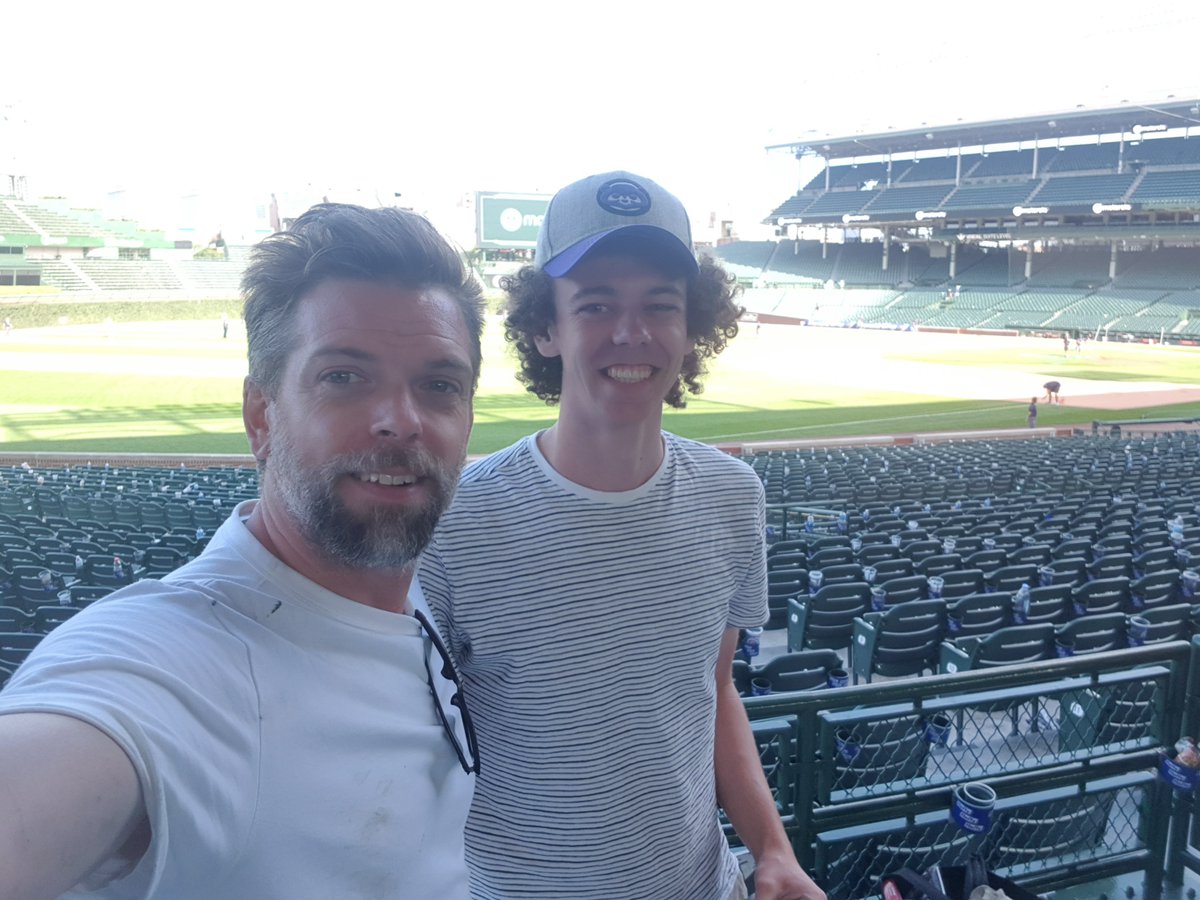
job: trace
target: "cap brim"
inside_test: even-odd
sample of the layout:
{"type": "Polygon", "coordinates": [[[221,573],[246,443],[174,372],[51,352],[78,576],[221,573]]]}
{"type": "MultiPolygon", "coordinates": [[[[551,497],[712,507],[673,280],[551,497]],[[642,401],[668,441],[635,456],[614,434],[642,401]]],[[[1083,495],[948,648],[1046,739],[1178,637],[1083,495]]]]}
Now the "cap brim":
{"type": "Polygon", "coordinates": [[[639,224],[616,227],[590,236],[569,247],[544,264],[543,271],[556,278],[565,276],[591,251],[616,235],[635,238],[640,242],[644,241],[646,249],[680,264],[689,275],[699,270],[693,251],[667,230],[656,226],[639,224]]]}

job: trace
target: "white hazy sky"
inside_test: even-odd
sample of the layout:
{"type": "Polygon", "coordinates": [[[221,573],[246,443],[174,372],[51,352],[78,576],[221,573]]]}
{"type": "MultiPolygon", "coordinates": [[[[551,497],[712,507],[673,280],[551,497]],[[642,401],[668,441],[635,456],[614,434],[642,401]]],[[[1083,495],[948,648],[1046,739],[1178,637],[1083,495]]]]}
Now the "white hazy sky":
{"type": "Polygon", "coordinates": [[[624,167],[658,179],[681,196],[693,212],[710,209],[758,220],[797,186],[797,163],[762,148],[805,135],[933,125],[1165,98],[1200,99],[1195,47],[1200,33],[1200,4],[1191,1],[1055,0],[1037,5],[947,2],[814,4],[792,0],[726,3],[607,0],[603,2],[341,2],[84,3],[67,0],[8,23],[0,63],[0,175],[15,168],[28,176],[32,193],[95,196],[118,189],[168,196],[210,191],[268,194],[312,186],[402,193],[402,201],[429,208],[476,190],[547,192],[593,171],[624,167]]]}

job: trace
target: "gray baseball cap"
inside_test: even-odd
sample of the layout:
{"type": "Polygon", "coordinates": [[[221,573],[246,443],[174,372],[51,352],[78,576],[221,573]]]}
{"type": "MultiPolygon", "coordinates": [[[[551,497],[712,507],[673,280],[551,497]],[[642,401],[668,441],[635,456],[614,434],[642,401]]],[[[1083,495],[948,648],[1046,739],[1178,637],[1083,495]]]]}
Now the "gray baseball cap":
{"type": "Polygon", "coordinates": [[[689,274],[698,270],[692,243],[689,219],[679,200],[652,180],[622,170],[589,176],[562,188],[550,201],[538,235],[534,266],[555,278],[564,276],[593,248],[617,234],[637,241],[639,248],[647,247],[682,265],[689,274]]]}

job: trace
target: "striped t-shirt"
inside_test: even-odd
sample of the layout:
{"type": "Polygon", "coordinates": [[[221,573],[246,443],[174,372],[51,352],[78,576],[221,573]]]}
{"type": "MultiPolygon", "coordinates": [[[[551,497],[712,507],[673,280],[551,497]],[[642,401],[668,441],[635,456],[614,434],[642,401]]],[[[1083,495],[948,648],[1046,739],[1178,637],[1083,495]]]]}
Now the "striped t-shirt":
{"type": "Polygon", "coordinates": [[[716,663],[724,629],[759,625],[767,618],[763,490],[749,466],[710,447],[665,433],[664,463],[649,482],[630,492],[602,493],[568,482],[547,463],[532,436],[469,467],[421,565],[421,585],[456,655],[480,743],[481,769],[467,829],[467,853],[476,898],[554,898],[724,900],[732,890],[737,869],[718,824],[713,767],[716,663]]]}

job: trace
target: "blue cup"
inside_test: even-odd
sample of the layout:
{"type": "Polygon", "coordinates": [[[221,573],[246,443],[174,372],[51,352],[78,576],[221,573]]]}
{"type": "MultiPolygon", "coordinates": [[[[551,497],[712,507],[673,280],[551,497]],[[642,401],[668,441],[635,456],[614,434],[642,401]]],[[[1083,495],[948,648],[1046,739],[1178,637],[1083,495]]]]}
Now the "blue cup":
{"type": "Polygon", "coordinates": [[[962,829],[974,833],[986,833],[990,827],[992,813],[997,797],[995,791],[987,784],[980,782],[970,782],[954,788],[949,818],[962,829]]]}
{"type": "Polygon", "coordinates": [[[763,696],[771,693],[769,680],[765,678],[757,677],[751,679],[751,696],[763,696]]]}
{"type": "Polygon", "coordinates": [[[1063,635],[1062,637],[1055,637],[1055,655],[1059,658],[1065,658],[1074,656],[1074,639],[1063,635]]]}
{"type": "Polygon", "coordinates": [[[928,591],[928,595],[929,599],[941,599],[944,586],[944,578],[936,575],[927,577],[928,591]]]}
{"type": "Polygon", "coordinates": [[[863,578],[866,583],[870,584],[874,583],[877,573],[876,567],[867,565],[863,567],[863,578]]]}
{"type": "Polygon", "coordinates": [[[1051,565],[1043,565],[1038,569],[1039,577],[1039,584],[1044,587],[1053,585],[1056,574],[1056,570],[1051,565]]]}
{"type": "Polygon", "coordinates": [[[882,586],[875,586],[871,588],[871,607],[873,611],[882,611],[887,606],[887,592],[882,586]]]}
{"type": "Polygon", "coordinates": [[[1127,640],[1128,646],[1135,647],[1144,645],[1151,623],[1145,617],[1137,615],[1131,615],[1126,618],[1127,640]]]}
{"type": "Polygon", "coordinates": [[[925,720],[923,730],[924,739],[931,744],[944,747],[948,744],[952,723],[950,716],[944,713],[935,713],[925,720]]]}
{"type": "Polygon", "coordinates": [[[745,629],[742,645],[742,651],[744,656],[748,659],[759,656],[761,636],[764,630],[760,627],[745,629]]]}
{"type": "Polygon", "coordinates": [[[1175,790],[1182,793],[1192,793],[1196,786],[1197,778],[1200,774],[1200,770],[1183,765],[1164,755],[1159,762],[1159,776],[1175,790]]]}
{"type": "Polygon", "coordinates": [[[835,746],[840,757],[847,762],[852,762],[857,757],[861,750],[861,739],[857,734],[847,729],[842,729],[835,733],[835,746]]]}
{"type": "Polygon", "coordinates": [[[848,672],[842,668],[832,668],[827,671],[827,684],[829,688],[836,688],[848,686],[850,680],[848,672]]]}
{"type": "Polygon", "coordinates": [[[823,572],[820,570],[811,570],[808,574],[808,588],[810,594],[816,594],[819,590],[823,582],[823,572]]]}
{"type": "Polygon", "coordinates": [[[1200,589],[1200,573],[1194,570],[1190,569],[1183,572],[1181,576],[1181,590],[1184,600],[1191,602],[1196,599],[1197,590],[1200,589]]]}

